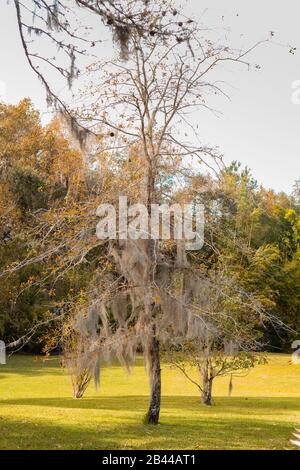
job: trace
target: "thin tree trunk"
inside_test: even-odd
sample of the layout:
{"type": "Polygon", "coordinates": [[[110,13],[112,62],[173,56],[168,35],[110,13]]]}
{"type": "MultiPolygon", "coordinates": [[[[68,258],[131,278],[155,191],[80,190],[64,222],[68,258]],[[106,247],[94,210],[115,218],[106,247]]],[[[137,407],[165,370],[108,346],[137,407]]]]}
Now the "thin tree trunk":
{"type": "Polygon", "coordinates": [[[203,405],[211,406],[212,404],[212,390],[213,378],[211,374],[210,373],[210,367],[209,360],[208,360],[203,371],[202,376],[202,397],[201,397],[203,405]]]}
{"type": "Polygon", "coordinates": [[[153,334],[154,333],[149,346],[148,354],[150,386],[150,398],[149,409],[146,415],[145,420],[145,424],[152,424],[157,425],[159,421],[160,408],[161,398],[161,374],[160,359],[159,342],[156,336],[155,326],[153,330],[153,334]]]}
{"type": "Polygon", "coordinates": [[[211,406],[212,404],[212,379],[210,379],[206,382],[205,386],[203,383],[202,401],[203,404],[207,406],[211,406]]]}

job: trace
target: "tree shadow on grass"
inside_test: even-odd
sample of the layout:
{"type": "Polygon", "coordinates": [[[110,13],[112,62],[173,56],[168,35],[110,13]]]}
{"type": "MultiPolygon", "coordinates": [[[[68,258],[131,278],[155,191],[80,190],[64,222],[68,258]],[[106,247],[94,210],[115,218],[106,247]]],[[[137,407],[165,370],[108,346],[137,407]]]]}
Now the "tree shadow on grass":
{"type": "Polygon", "coordinates": [[[11,374],[14,374],[23,376],[32,377],[42,375],[54,375],[58,376],[63,374],[62,368],[60,366],[60,357],[54,357],[46,360],[43,356],[31,356],[23,354],[25,355],[8,356],[6,365],[2,365],[0,369],[0,379],[6,377],[11,374]]]}
{"type": "Polygon", "coordinates": [[[89,449],[102,450],[125,449],[225,449],[288,449],[293,447],[288,443],[293,429],[293,424],[288,422],[266,421],[246,415],[238,418],[234,415],[226,417],[218,416],[214,412],[185,417],[180,416],[177,414],[175,418],[166,411],[162,415],[161,424],[156,427],[152,426],[145,426],[136,421],[115,422],[101,421],[101,417],[95,418],[93,422],[85,423],[72,418],[72,423],[51,422],[51,417],[47,421],[34,419],[25,421],[24,419],[0,418],[1,431],[0,444],[0,449],[89,449]]]}
{"type": "MultiPolygon", "coordinates": [[[[46,358],[43,356],[36,356],[24,354],[20,354],[16,355],[8,356],[6,365],[1,366],[0,371],[0,379],[11,374],[15,374],[27,377],[32,377],[42,375],[49,375],[62,376],[66,374],[61,365],[61,356],[51,356],[50,358],[46,358]]],[[[116,361],[110,364],[103,364],[101,369],[123,369],[116,361]]],[[[143,358],[139,357],[136,362],[135,366],[132,368],[143,366],[143,358]]]]}
{"type": "MultiPolygon", "coordinates": [[[[221,411],[223,413],[240,413],[245,414],[253,412],[278,415],[281,411],[300,412],[300,400],[296,397],[224,397],[219,397],[215,398],[215,406],[209,407],[202,405],[198,396],[162,396],[162,412],[165,408],[170,412],[178,410],[182,410],[182,412],[195,412],[208,413],[221,411]]],[[[116,411],[127,410],[132,410],[136,412],[145,410],[148,402],[148,396],[137,396],[133,395],[125,396],[105,396],[87,397],[80,399],[76,399],[69,397],[20,398],[0,400],[0,404],[11,405],[15,405],[62,408],[69,409],[79,409],[112,410],[116,411]]]]}

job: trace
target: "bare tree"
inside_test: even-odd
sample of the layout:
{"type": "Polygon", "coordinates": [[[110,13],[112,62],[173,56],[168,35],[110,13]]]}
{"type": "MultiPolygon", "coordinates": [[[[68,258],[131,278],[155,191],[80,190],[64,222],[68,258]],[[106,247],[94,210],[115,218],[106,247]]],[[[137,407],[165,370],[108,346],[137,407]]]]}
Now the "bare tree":
{"type": "MultiPolygon", "coordinates": [[[[234,51],[225,46],[215,44],[203,35],[203,31],[193,25],[190,29],[188,40],[167,38],[162,42],[155,34],[145,37],[133,33],[130,44],[128,61],[125,63],[119,60],[95,63],[89,69],[90,79],[81,98],[85,104],[72,112],[83,126],[101,137],[98,150],[105,159],[122,159],[128,163],[134,162],[136,175],[130,187],[125,179],[116,190],[115,196],[127,195],[129,202],[140,202],[147,208],[150,222],[152,204],[166,201],[181,202],[191,199],[191,193],[186,189],[184,198],[178,189],[184,181],[187,188],[192,176],[191,164],[203,164],[216,171],[222,167],[222,157],[213,149],[201,144],[199,135],[190,118],[191,113],[197,109],[211,110],[209,103],[210,94],[225,94],[216,78],[217,66],[227,61],[249,65],[245,58],[252,48],[247,51],[234,51]],[[178,130],[186,127],[186,135],[190,134],[190,140],[180,138],[178,130]],[[172,177],[173,187],[166,182],[172,177]]],[[[202,334],[207,318],[197,311],[200,277],[197,269],[191,269],[187,259],[184,242],[173,242],[173,249],[169,254],[164,244],[148,240],[120,240],[110,245],[110,254],[113,258],[124,287],[120,297],[114,296],[113,303],[106,301],[105,308],[111,308],[116,322],[113,331],[107,328],[102,339],[102,351],[110,352],[122,358],[124,362],[142,345],[148,366],[150,383],[150,402],[146,423],[157,424],[159,419],[161,384],[160,357],[160,342],[166,343],[169,335],[197,337],[202,334]]]]}
{"type": "MultiPolygon", "coordinates": [[[[113,242],[95,241],[95,205],[104,202],[116,202],[119,195],[127,195],[129,203],[140,202],[147,208],[150,232],[152,203],[175,202],[179,204],[192,200],[191,182],[194,174],[204,165],[215,173],[222,166],[222,158],[214,148],[202,144],[199,133],[191,117],[194,110],[213,110],[209,101],[212,94],[226,95],[222,86],[220,65],[231,62],[250,66],[246,58],[255,46],[245,50],[233,50],[210,36],[210,31],[187,18],[179,18],[177,10],[158,2],[111,2],[75,1],[75,5],[88,9],[107,21],[103,8],[117,16],[110,25],[123,45],[123,54],[105,63],[96,60],[87,69],[91,82],[86,84],[80,99],[84,106],[67,106],[52,90],[36,63],[45,61],[41,55],[30,52],[26,36],[30,29],[24,19],[24,6],[19,0],[15,0],[20,34],[27,58],[46,88],[50,102],[55,103],[81,138],[94,134],[93,155],[99,166],[96,172],[101,176],[80,204],[73,203],[71,216],[66,208],[61,208],[46,218],[41,214],[40,252],[34,259],[26,260],[10,269],[19,269],[34,261],[58,258],[57,275],[85,261],[88,254],[97,246],[102,248],[103,268],[98,276],[98,287],[91,293],[86,318],[94,318],[94,330],[88,351],[104,359],[114,355],[127,366],[132,362],[138,349],[143,348],[149,372],[150,386],[150,400],[146,423],[157,424],[159,419],[161,387],[160,344],[168,344],[171,337],[197,339],[209,323],[209,314],[200,310],[202,277],[197,267],[190,264],[183,240],[164,242],[151,239],[121,239],[113,242]],[[128,28],[124,40],[119,34],[125,23],[128,28]],[[75,228],[70,232],[70,219],[75,228]],[[183,139],[180,134],[183,129],[185,134],[183,139]]],[[[46,59],[48,66],[53,67],[71,84],[77,73],[75,66],[75,54],[84,54],[73,42],[83,40],[71,28],[68,18],[71,11],[62,0],[50,5],[46,2],[30,1],[37,10],[29,10],[46,28],[34,27],[33,32],[48,37],[53,43],[57,41],[56,31],[71,40],[57,45],[69,56],[71,65],[69,71],[46,59]]],[[[100,359],[94,366],[99,370],[100,359]]],[[[221,314],[218,321],[225,320],[221,314]]]]}

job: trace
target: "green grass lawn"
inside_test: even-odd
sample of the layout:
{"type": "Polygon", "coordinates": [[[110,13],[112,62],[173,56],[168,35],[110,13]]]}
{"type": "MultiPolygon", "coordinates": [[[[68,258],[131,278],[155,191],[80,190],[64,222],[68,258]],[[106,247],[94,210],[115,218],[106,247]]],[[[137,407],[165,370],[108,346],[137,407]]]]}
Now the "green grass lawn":
{"type": "Polygon", "coordinates": [[[292,365],[288,355],[269,355],[268,365],[258,367],[245,377],[235,379],[232,397],[227,397],[228,378],[217,379],[214,388],[215,406],[207,407],[201,405],[197,390],[179,373],[163,365],[163,394],[160,426],[148,427],[141,424],[148,404],[148,383],[142,360],[138,362],[132,373],[128,376],[119,365],[103,369],[100,389],[96,392],[91,384],[83,400],[73,400],[69,379],[59,366],[59,359],[54,357],[45,362],[37,361],[32,357],[20,355],[9,358],[7,366],[0,366],[0,449],[290,449],[289,440],[295,426],[300,424],[300,365],[292,365]]]}

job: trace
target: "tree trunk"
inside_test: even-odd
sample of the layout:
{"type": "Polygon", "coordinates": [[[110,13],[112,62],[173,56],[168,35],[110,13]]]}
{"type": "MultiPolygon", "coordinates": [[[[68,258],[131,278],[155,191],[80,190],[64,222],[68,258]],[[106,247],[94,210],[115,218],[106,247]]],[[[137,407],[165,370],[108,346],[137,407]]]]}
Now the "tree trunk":
{"type": "Polygon", "coordinates": [[[154,333],[149,346],[148,355],[149,370],[150,386],[150,398],[149,409],[146,415],[145,420],[145,424],[152,424],[157,425],[159,421],[160,408],[161,398],[161,372],[160,361],[159,342],[156,337],[155,326],[153,330],[154,333]]]}
{"type": "MultiPolygon", "coordinates": [[[[161,398],[161,375],[159,342],[157,338],[156,327],[155,322],[152,325],[152,333],[147,346],[147,358],[149,371],[150,395],[149,409],[145,417],[144,423],[147,424],[157,425],[159,421],[161,398]]],[[[152,122],[148,122],[146,131],[142,137],[142,141],[144,141],[144,158],[145,162],[144,171],[144,176],[141,188],[141,195],[144,203],[147,208],[149,217],[149,221],[151,221],[151,204],[155,202],[155,180],[152,166],[154,162],[153,147],[153,133],[152,122]]],[[[147,256],[148,260],[147,273],[145,307],[149,315],[150,326],[155,318],[155,306],[153,300],[153,275],[156,271],[156,257],[155,253],[156,245],[150,236],[147,246],[147,256]]],[[[145,102],[145,109],[149,106],[145,102]]]]}
{"type": "Polygon", "coordinates": [[[212,378],[205,375],[203,376],[202,395],[202,402],[204,405],[211,406],[212,404],[212,386],[213,380],[212,378]]]}

